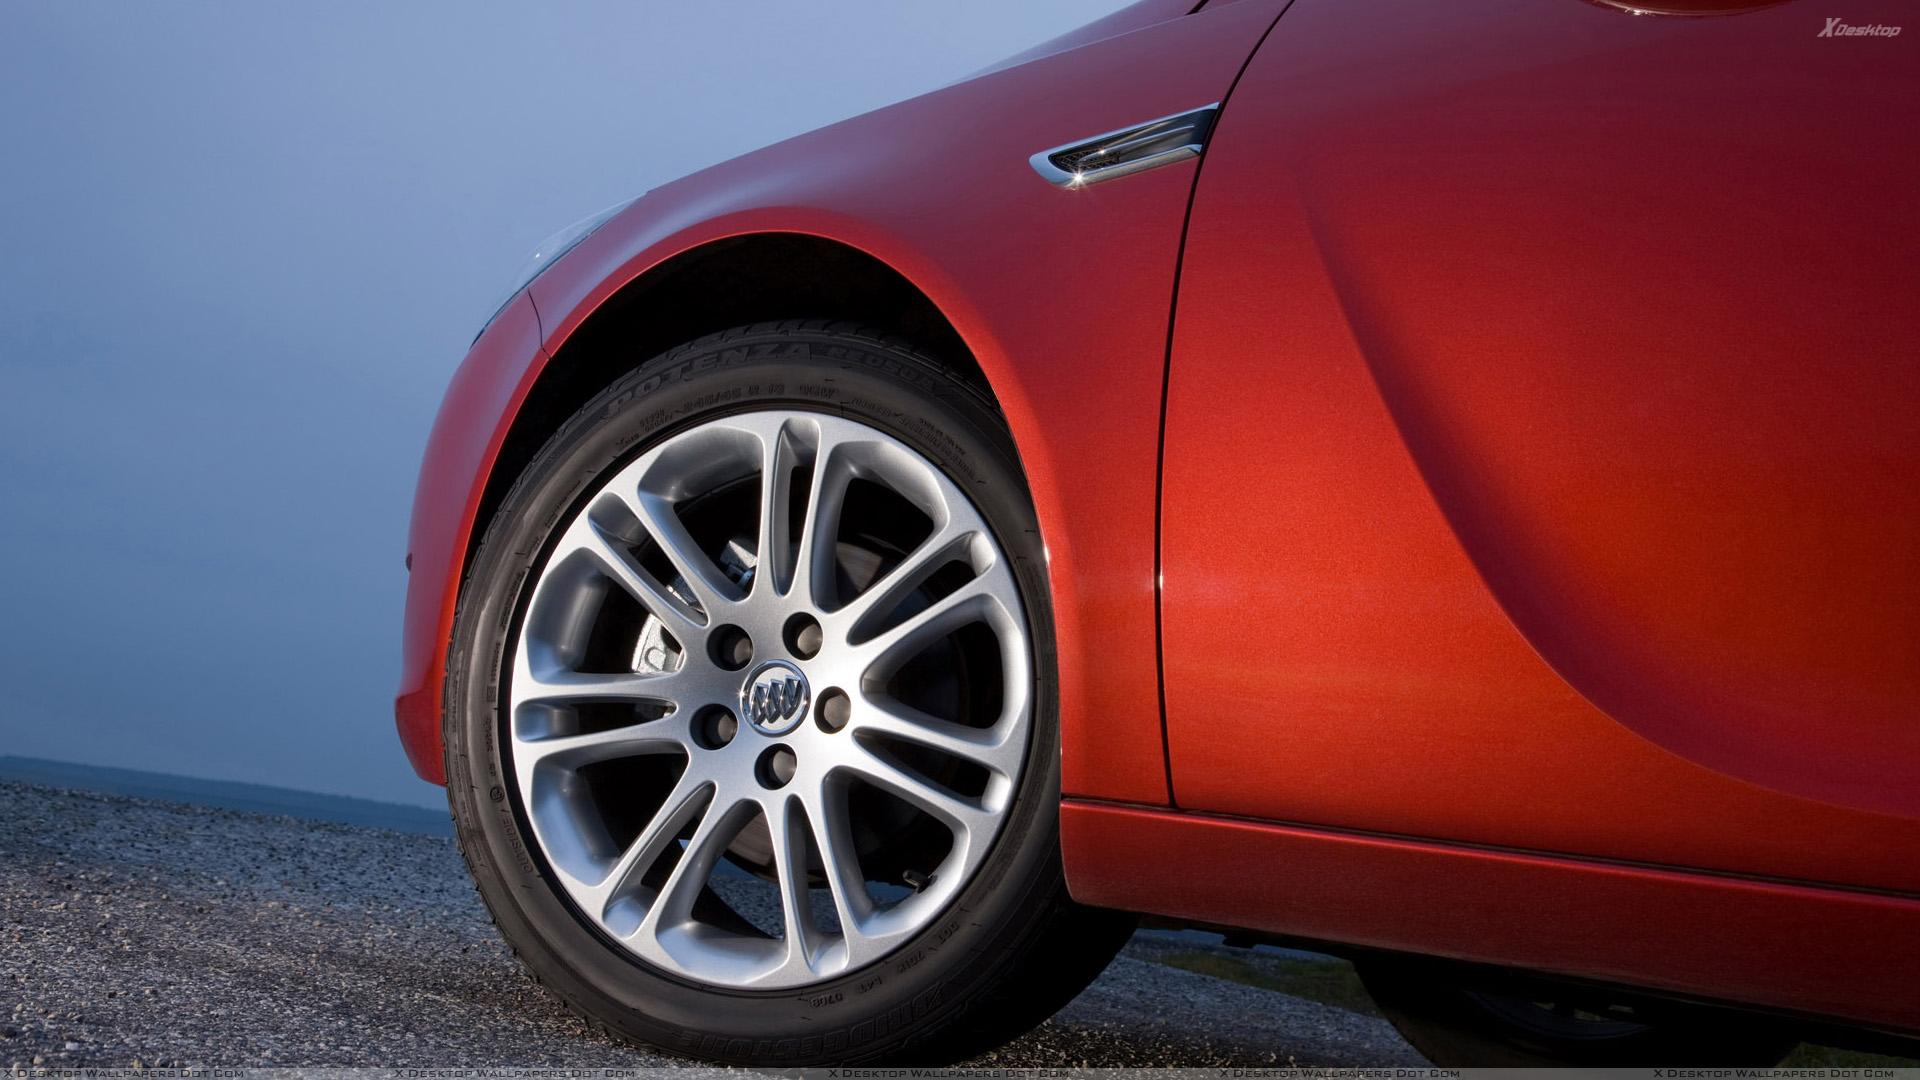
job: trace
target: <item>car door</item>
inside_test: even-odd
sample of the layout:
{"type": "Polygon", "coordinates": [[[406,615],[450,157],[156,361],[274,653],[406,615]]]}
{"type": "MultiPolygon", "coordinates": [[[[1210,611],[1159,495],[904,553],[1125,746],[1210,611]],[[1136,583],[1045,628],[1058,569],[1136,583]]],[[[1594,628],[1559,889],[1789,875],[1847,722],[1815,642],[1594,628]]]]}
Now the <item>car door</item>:
{"type": "Polygon", "coordinates": [[[1181,273],[1165,417],[1161,551],[1165,720],[1174,800],[1182,810],[1817,882],[1919,890],[1920,792],[1920,243],[1914,183],[1920,172],[1920,32],[1906,3],[1620,5],[1574,0],[1295,0],[1232,91],[1200,169],[1181,273]]]}

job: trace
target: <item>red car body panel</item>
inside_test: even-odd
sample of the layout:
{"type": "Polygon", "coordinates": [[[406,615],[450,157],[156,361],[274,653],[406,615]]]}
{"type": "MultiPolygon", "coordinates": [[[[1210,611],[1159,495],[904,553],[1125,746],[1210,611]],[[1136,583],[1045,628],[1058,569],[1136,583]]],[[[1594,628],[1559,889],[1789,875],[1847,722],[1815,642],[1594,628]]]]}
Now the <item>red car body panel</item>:
{"type": "Polygon", "coordinates": [[[396,717],[402,743],[416,773],[433,783],[445,785],[441,708],[441,693],[448,643],[470,536],[490,471],[514,412],[525,398],[545,360],[538,319],[526,293],[515,295],[492,319],[454,375],[432,428],[418,479],[406,559],[409,575],[402,643],[401,691],[396,702],[396,717]]]}
{"type": "Polygon", "coordinates": [[[496,344],[490,327],[455,383],[473,385],[443,406],[416,499],[399,722],[416,770],[441,783],[440,687],[459,583],[471,537],[445,523],[471,520],[493,457],[544,363],[610,295],[677,255],[734,235],[788,231],[827,237],[875,256],[905,276],[943,311],[987,375],[1014,432],[1046,540],[1058,644],[1064,788],[1074,793],[1157,804],[1167,802],[1156,658],[1154,499],[1165,347],[1182,224],[1196,166],[1190,163],[1075,192],[1042,181],[1027,164],[1034,151],[1136,121],[1218,101],[1282,6],[1281,0],[1240,0],[986,75],[747,155],[651,192],[555,263],[530,289],[547,348],[496,344]],[[467,411],[481,397],[510,400],[506,408],[467,411]],[[522,350],[517,366],[495,356],[508,347],[522,350]]]}
{"type": "MultiPolygon", "coordinates": [[[[1580,0],[1212,0],[1153,0],[985,75],[732,161],[649,193],[555,262],[476,341],[436,421],[415,501],[399,726],[415,769],[442,783],[440,698],[455,604],[493,464],[535,382],[611,296],[710,243],[747,234],[807,233],[859,249],[899,272],[944,313],[991,383],[1017,442],[1047,546],[1060,679],[1064,855],[1073,892],[1084,901],[1284,934],[1605,979],[1920,1032],[1920,1002],[1907,982],[1920,954],[1920,410],[1915,203],[1920,82],[1905,39],[1819,39],[1824,17],[1794,3],[1707,18],[1642,17],[1580,0]],[[1033,151],[1226,98],[1206,157],[1074,191],[1050,187],[1026,163],[1033,151]]],[[[1856,4],[1849,22],[1899,21],[1892,0],[1856,4]]]]}
{"type": "MultiPolygon", "coordinates": [[[[1796,4],[1718,19],[1641,18],[1578,3],[1298,0],[1251,65],[1225,110],[1198,182],[1182,277],[1167,412],[1163,532],[1166,693],[1174,794],[1181,808],[1541,850],[1920,892],[1920,336],[1914,131],[1920,131],[1920,67],[1908,47],[1817,37],[1824,24],[1796,4]]],[[[1850,22],[1897,21],[1901,4],[1852,8],[1850,22]]]]}
{"type": "Polygon", "coordinates": [[[1174,914],[1198,921],[1648,987],[1715,1000],[1746,1001],[1823,1017],[1844,1017],[1882,1030],[1920,1032],[1920,1001],[1913,992],[1913,973],[1920,968],[1920,903],[1914,899],[1549,857],[1071,801],[1062,809],[1063,843],[1072,860],[1075,895],[1091,903],[1174,914]]]}

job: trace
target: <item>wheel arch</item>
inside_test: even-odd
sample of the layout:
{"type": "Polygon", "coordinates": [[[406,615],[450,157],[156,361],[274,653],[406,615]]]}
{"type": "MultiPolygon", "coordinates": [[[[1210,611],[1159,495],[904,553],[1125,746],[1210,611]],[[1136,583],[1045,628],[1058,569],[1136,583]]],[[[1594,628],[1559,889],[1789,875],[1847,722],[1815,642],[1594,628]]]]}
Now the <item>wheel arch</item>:
{"type": "Polygon", "coordinates": [[[821,235],[793,232],[759,232],[714,239],[672,256],[625,284],[574,328],[542,367],[510,422],[489,470],[460,566],[463,576],[496,510],[523,469],[559,424],[608,384],[650,358],[698,337],[744,324],[790,318],[828,318],[855,321],[902,338],[970,382],[998,406],[993,385],[950,319],[926,292],[893,266],[865,251],[821,235]]]}

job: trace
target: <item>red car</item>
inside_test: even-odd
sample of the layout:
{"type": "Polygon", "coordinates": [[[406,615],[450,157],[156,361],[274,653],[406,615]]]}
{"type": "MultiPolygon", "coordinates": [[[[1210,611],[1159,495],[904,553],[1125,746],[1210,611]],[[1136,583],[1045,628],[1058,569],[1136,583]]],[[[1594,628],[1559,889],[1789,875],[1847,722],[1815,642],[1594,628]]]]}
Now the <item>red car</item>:
{"type": "Polygon", "coordinates": [[[1148,0],[973,78],[689,176],[559,237],[474,343],[434,426],[413,515],[399,728],[417,771],[447,786],[462,848],[501,931],[542,981],[604,1029],[692,1056],[758,1065],[964,1058],[1044,1018],[1101,971],[1139,914],[1352,956],[1384,1011],[1441,1064],[1768,1063],[1807,1033],[1920,1034],[1920,30],[1896,0],[1823,7],[1749,0],[1148,0]]]}

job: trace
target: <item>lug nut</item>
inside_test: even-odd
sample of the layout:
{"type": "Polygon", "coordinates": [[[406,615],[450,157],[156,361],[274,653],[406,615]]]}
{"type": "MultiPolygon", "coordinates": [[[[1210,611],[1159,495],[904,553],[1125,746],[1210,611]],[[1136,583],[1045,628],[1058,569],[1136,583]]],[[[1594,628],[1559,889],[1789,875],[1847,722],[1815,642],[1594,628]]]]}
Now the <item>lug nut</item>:
{"type": "Polygon", "coordinates": [[[708,637],[709,656],[716,665],[726,670],[741,670],[752,660],[754,653],[751,639],[743,629],[732,625],[723,625],[715,629],[708,637]]]}
{"type": "Polygon", "coordinates": [[[823,639],[823,632],[817,620],[805,613],[798,613],[791,617],[785,625],[783,634],[789,653],[802,660],[813,658],[819,652],[823,639]]]}
{"type": "Polygon", "coordinates": [[[851,706],[849,697],[838,688],[829,688],[821,693],[816,699],[815,712],[817,726],[823,731],[830,733],[838,732],[846,726],[850,718],[851,706]]]}
{"type": "Polygon", "coordinates": [[[797,757],[791,749],[783,745],[770,748],[763,753],[756,764],[756,776],[762,786],[772,789],[783,787],[793,778],[797,765],[797,757]]]}
{"type": "Polygon", "coordinates": [[[718,749],[730,743],[738,729],[738,721],[731,711],[721,706],[709,706],[695,715],[691,728],[693,740],[704,749],[718,749]]]}

